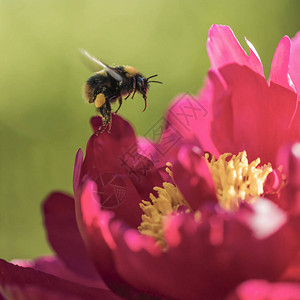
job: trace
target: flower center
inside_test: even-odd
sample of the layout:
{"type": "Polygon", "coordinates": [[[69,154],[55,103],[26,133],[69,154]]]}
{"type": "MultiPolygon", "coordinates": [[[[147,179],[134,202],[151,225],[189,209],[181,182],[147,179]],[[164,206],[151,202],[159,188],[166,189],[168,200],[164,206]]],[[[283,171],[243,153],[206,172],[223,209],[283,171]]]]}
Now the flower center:
{"type": "Polygon", "coordinates": [[[215,185],[216,191],[220,206],[228,210],[233,210],[238,208],[240,201],[252,202],[255,197],[262,195],[264,191],[263,188],[264,183],[268,175],[272,172],[272,168],[270,164],[259,167],[260,162],[260,158],[258,158],[249,164],[248,161],[246,151],[242,151],[237,155],[233,155],[230,153],[225,153],[217,159],[213,156],[209,162],[209,155],[205,153],[205,157],[208,163],[215,185]]]}
{"type": "MultiPolygon", "coordinates": [[[[164,249],[166,246],[163,229],[163,223],[165,216],[178,213],[178,207],[184,206],[189,207],[183,196],[180,192],[176,185],[167,182],[163,182],[163,187],[154,187],[154,191],[156,191],[158,195],[156,198],[151,192],[150,196],[150,200],[153,202],[142,200],[140,207],[143,212],[141,225],[137,228],[141,233],[147,235],[154,237],[158,244],[164,249]]],[[[166,171],[170,176],[174,182],[172,171],[169,167],[171,167],[171,163],[167,163],[166,171]]]]}
{"type": "MultiPolygon", "coordinates": [[[[259,167],[260,159],[258,158],[249,164],[246,152],[244,151],[235,156],[229,153],[222,154],[217,160],[213,155],[210,160],[208,153],[204,156],[207,162],[213,178],[218,199],[221,207],[227,210],[232,210],[236,209],[241,201],[245,201],[249,203],[255,201],[255,197],[262,195],[264,193],[263,186],[268,174],[272,172],[272,168],[270,164],[259,167]]],[[[171,164],[167,163],[166,171],[172,179],[174,184],[164,182],[162,187],[153,187],[157,194],[156,198],[151,192],[150,197],[151,202],[143,200],[140,206],[143,212],[141,225],[138,228],[140,233],[154,237],[158,244],[165,250],[167,250],[167,246],[164,235],[163,223],[166,216],[190,212],[190,207],[177,187],[175,183],[171,169],[171,164]]],[[[196,220],[200,219],[201,215],[199,211],[193,213],[196,220]]]]}

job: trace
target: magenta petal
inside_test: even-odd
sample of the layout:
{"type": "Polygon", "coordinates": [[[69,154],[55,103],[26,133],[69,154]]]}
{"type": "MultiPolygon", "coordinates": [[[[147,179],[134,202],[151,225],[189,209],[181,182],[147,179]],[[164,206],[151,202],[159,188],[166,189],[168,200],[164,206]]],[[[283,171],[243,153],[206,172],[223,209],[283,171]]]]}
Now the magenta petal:
{"type": "Polygon", "coordinates": [[[209,31],[209,37],[207,43],[207,50],[211,64],[212,69],[217,70],[224,66],[232,63],[236,63],[243,66],[247,66],[255,72],[263,76],[264,76],[263,68],[260,60],[252,44],[248,43],[251,47],[250,49],[251,51],[249,57],[241,46],[234,35],[230,27],[222,25],[217,25],[213,24],[209,31]]]}
{"type": "Polygon", "coordinates": [[[152,161],[152,162],[159,173],[164,182],[169,182],[170,181],[170,177],[165,170],[166,168],[166,163],[169,162],[173,162],[175,159],[177,151],[177,147],[174,145],[168,149],[167,148],[167,153],[162,153],[163,149],[162,144],[156,143],[148,138],[140,137],[138,139],[138,153],[152,161]]]}
{"type": "Polygon", "coordinates": [[[300,213],[300,152],[300,143],[295,143],[295,144],[287,146],[282,148],[278,157],[278,161],[284,165],[285,167],[284,171],[288,178],[287,183],[282,190],[280,194],[280,202],[281,206],[285,209],[292,215],[299,215],[300,213]]]}
{"type": "MultiPolygon", "coordinates": [[[[235,154],[246,149],[250,162],[260,156],[262,163],[271,163],[276,167],[276,158],[277,152],[282,144],[289,142],[297,137],[298,131],[293,127],[289,127],[294,113],[297,107],[297,101],[296,94],[291,91],[276,84],[273,84],[269,87],[265,79],[245,66],[240,66],[236,64],[232,64],[222,68],[220,71],[228,87],[229,96],[230,101],[226,100],[227,101],[224,105],[229,105],[232,112],[232,118],[231,122],[226,115],[222,114],[213,121],[212,132],[212,136],[220,152],[230,152],[235,154]],[[232,128],[232,133],[228,135],[232,140],[231,144],[223,142],[224,138],[223,128],[232,128]],[[230,122],[230,127],[227,123],[230,122]]],[[[221,106],[214,98],[214,105],[221,106]]],[[[298,114],[294,119],[299,120],[298,114]]],[[[219,108],[215,108],[217,112],[219,108]]]]}
{"type": "Polygon", "coordinates": [[[110,235],[116,246],[112,248],[117,269],[120,275],[133,286],[143,291],[150,291],[154,294],[162,297],[182,299],[221,299],[240,282],[252,278],[265,278],[272,280],[278,278],[295,255],[299,249],[299,239],[297,231],[289,224],[285,220],[277,219],[278,215],[286,215],[277,208],[280,212],[273,214],[277,222],[272,222],[264,232],[264,228],[270,220],[269,215],[260,214],[256,217],[256,210],[248,211],[252,217],[251,221],[245,217],[246,222],[239,220],[238,215],[225,213],[218,214],[214,213],[208,214],[198,223],[191,214],[183,214],[169,217],[165,224],[165,234],[167,243],[169,247],[167,252],[161,253],[156,250],[154,242],[152,238],[140,235],[137,230],[129,229],[117,222],[110,222],[110,235]],[[275,246],[282,245],[274,250],[275,246]]]}
{"type": "MultiPolygon", "coordinates": [[[[137,148],[136,143],[136,137],[133,129],[129,123],[120,117],[116,115],[112,115],[113,124],[111,132],[109,133],[106,131],[101,134],[93,134],[89,141],[87,145],[86,154],[82,167],[82,172],[81,176],[91,173],[94,168],[98,174],[100,173],[107,172],[105,173],[113,172],[117,169],[119,169],[122,163],[122,159],[123,155],[129,151],[136,151],[137,148]]],[[[91,119],[92,124],[97,123],[98,117],[95,117],[91,119]]]]}
{"type": "Polygon", "coordinates": [[[282,280],[280,281],[289,281],[300,282],[300,251],[297,256],[290,264],[282,275],[280,279],[282,280]]]}
{"type": "MultiPolygon", "coordinates": [[[[105,132],[101,134],[93,134],[88,143],[85,158],[81,170],[81,185],[84,185],[87,180],[92,180],[98,185],[94,192],[99,193],[101,201],[102,208],[114,211],[116,217],[124,221],[135,228],[139,225],[142,212],[138,205],[142,199],[147,199],[152,191],[154,186],[162,186],[162,178],[152,162],[148,158],[143,156],[138,153],[137,141],[133,129],[129,123],[117,115],[113,115],[113,125],[111,133],[105,132]]],[[[75,197],[78,194],[75,190],[75,197]]],[[[93,124],[95,119],[91,119],[93,124]]]]}
{"type": "Polygon", "coordinates": [[[279,204],[280,193],[278,191],[283,187],[285,178],[286,178],[286,173],[283,173],[282,170],[278,169],[273,169],[273,171],[268,175],[263,187],[264,191],[264,197],[265,197],[272,200],[276,203],[279,204]]]}
{"type": "Polygon", "coordinates": [[[217,203],[216,193],[213,180],[206,161],[203,157],[203,153],[199,147],[195,146],[186,146],[181,147],[178,153],[178,161],[174,164],[173,169],[174,180],[175,180],[177,186],[190,206],[194,211],[198,209],[202,204],[208,202],[217,203]]]}
{"type": "Polygon", "coordinates": [[[159,295],[163,298],[180,299],[220,299],[229,292],[233,286],[233,282],[239,282],[237,275],[233,273],[232,265],[229,267],[227,263],[226,252],[215,250],[209,239],[209,226],[196,223],[192,216],[182,214],[171,218],[166,226],[165,232],[169,247],[167,253],[161,253],[156,250],[154,240],[149,237],[140,235],[136,230],[126,228],[120,224],[115,223],[110,226],[112,235],[118,247],[113,250],[118,272],[123,277],[134,286],[143,291],[150,291],[155,295],[159,295]],[[226,274],[224,274],[224,268],[226,265],[228,269],[226,274]],[[220,252],[218,257],[216,252],[220,252]]]}
{"type": "Polygon", "coordinates": [[[48,239],[52,247],[59,257],[66,265],[72,271],[90,279],[95,280],[100,279],[100,278],[95,268],[89,258],[77,225],[75,214],[75,208],[74,199],[71,197],[61,193],[53,193],[45,200],[43,208],[45,226],[47,230],[48,239]]]}
{"type": "Polygon", "coordinates": [[[29,267],[39,271],[53,275],[66,280],[81,284],[86,286],[99,288],[109,290],[105,284],[99,276],[95,279],[88,279],[85,277],[81,276],[81,274],[75,273],[68,269],[62,261],[56,257],[49,256],[45,256],[34,260],[13,260],[12,263],[22,267],[29,267]]]}
{"type": "Polygon", "coordinates": [[[95,116],[90,119],[90,123],[94,132],[100,131],[99,130],[100,126],[102,126],[102,121],[101,117],[97,116],[95,116]]]}
{"type": "Polygon", "coordinates": [[[245,37],[245,40],[250,50],[249,60],[249,64],[252,69],[261,75],[264,76],[264,72],[262,63],[260,58],[253,44],[245,37]]]}
{"type": "Polygon", "coordinates": [[[298,215],[300,214],[300,143],[296,143],[291,147],[289,155],[289,173],[288,171],[289,180],[286,188],[288,191],[288,197],[291,210],[291,214],[298,215]]]}
{"type": "Polygon", "coordinates": [[[138,147],[138,152],[149,159],[156,165],[156,161],[157,162],[154,156],[156,154],[155,143],[155,142],[143,137],[138,137],[137,141],[138,147]]]}
{"type": "MultiPolygon", "coordinates": [[[[125,156],[123,162],[126,166],[129,178],[136,190],[140,197],[135,197],[135,200],[148,199],[151,192],[153,192],[153,187],[158,186],[162,186],[163,180],[159,172],[154,165],[152,161],[136,152],[133,157],[129,156],[125,156]]],[[[140,216],[139,212],[137,215],[140,216]]],[[[136,204],[136,202],[133,203],[136,204]]]]}
{"type": "Polygon", "coordinates": [[[76,199],[76,212],[78,224],[81,233],[85,241],[91,259],[93,259],[98,270],[100,269],[100,274],[105,273],[105,276],[111,277],[116,276],[112,259],[109,246],[110,237],[103,234],[99,227],[106,224],[112,217],[112,212],[106,211],[100,211],[99,199],[94,192],[95,187],[95,183],[89,181],[83,189],[80,199],[76,199]]]}
{"type": "Polygon", "coordinates": [[[300,54],[300,33],[299,31],[293,39],[292,38],[292,43],[290,56],[290,60],[289,73],[296,90],[299,98],[300,92],[300,76],[299,72],[300,68],[300,58],[299,60],[300,54]]]}
{"type": "MultiPolygon", "coordinates": [[[[213,86],[212,101],[212,109],[214,118],[212,119],[211,126],[211,131],[212,139],[217,147],[220,153],[225,149],[231,149],[234,142],[234,133],[233,128],[234,124],[233,113],[230,91],[226,90],[219,76],[212,70],[208,72],[208,76],[213,86]]],[[[219,158],[219,155],[214,155],[219,158]]]]}
{"type": "Polygon", "coordinates": [[[225,298],[228,300],[267,300],[265,299],[272,300],[285,300],[300,299],[300,285],[296,283],[286,282],[279,282],[271,283],[264,280],[250,280],[245,282],[244,282],[237,287],[234,293],[225,298]]]}
{"type": "Polygon", "coordinates": [[[204,150],[218,156],[218,152],[210,136],[210,125],[213,117],[211,107],[211,101],[213,90],[213,86],[207,81],[205,88],[200,92],[198,96],[194,96],[187,94],[178,96],[171,104],[168,111],[165,130],[164,131],[161,140],[158,145],[158,150],[164,157],[165,161],[167,160],[173,163],[176,157],[179,145],[185,142],[192,142],[198,139],[198,142],[204,150]]]}
{"type": "Polygon", "coordinates": [[[76,204],[77,218],[80,229],[83,236],[91,258],[95,264],[96,268],[107,285],[118,294],[129,298],[137,297],[138,293],[120,277],[116,269],[112,249],[117,247],[110,233],[109,225],[114,216],[113,212],[105,210],[101,210],[99,203],[98,195],[94,193],[95,187],[95,183],[91,181],[86,183],[80,199],[76,199],[76,204]]]}
{"type": "Polygon", "coordinates": [[[52,275],[29,268],[25,268],[14,265],[0,259],[0,292],[6,299],[19,300],[27,299],[34,300],[57,300],[61,299],[70,300],[84,300],[88,299],[93,300],[106,299],[108,300],[121,299],[110,291],[96,288],[88,287],[61,279],[52,275]]]}
{"type": "Polygon", "coordinates": [[[278,278],[296,256],[299,250],[300,242],[297,231],[299,230],[299,219],[288,219],[288,215],[271,201],[260,198],[250,207],[241,207],[235,216],[240,222],[248,227],[252,232],[252,237],[240,236],[238,240],[240,244],[239,248],[240,252],[237,257],[241,271],[245,278],[262,278],[272,280],[278,278]],[[255,273],[255,270],[259,270],[259,273],[255,273]],[[281,247],[276,247],[276,245],[281,245],[281,247]]]}
{"type": "Polygon", "coordinates": [[[80,176],[81,168],[83,160],[83,153],[81,149],[79,149],[76,154],[74,167],[73,180],[73,188],[74,192],[78,190],[79,180],[80,182],[80,176]]]}
{"type": "Polygon", "coordinates": [[[277,84],[287,88],[293,90],[290,85],[288,77],[289,70],[290,52],[291,42],[288,36],[284,36],[279,43],[275,52],[272,62],[270,76],[270,81],[277,84]]]}

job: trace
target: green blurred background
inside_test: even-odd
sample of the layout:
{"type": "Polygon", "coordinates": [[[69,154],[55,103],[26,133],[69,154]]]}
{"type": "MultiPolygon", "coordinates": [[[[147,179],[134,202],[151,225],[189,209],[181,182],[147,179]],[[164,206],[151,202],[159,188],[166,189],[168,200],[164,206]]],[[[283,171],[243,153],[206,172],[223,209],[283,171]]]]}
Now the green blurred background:
{"type": "Polygon", "coordinates": [[[89,118],[95,113],[93,105],[85,104],[82,98],[82,86],[91,73],[80,59],[78,48],[83,48],[109,64],[128,64],[136,67],[146,75],[158,74],[164,85],[153,85],[148,95],[148,110],[142,114],[143,102],[140,96],[125,103],[119,113],[132,122],[138,134],[142,134],[163,115],[169,102],[178,94],[184,92],[195,93],[201,88],[209,63],[206,51],[207,30],[214,23],[230,25],[245,48],[244,35],[254,44],[261,57],[268,77],[271,61],[276,45],[285,33],[292,37],[299,29],[299,0],[275,1],[236,1],[231,0],[207,1],[188,0],[184,1],[164,0],[134,1],[66,0],[0,0],[0,66],[1,70],[0,87],[0,145],[0,257],[5,259],[34,257],[51,252],[45,237],[40,210],[40,205],[48,193],[54,190],[61,190],[72,193],[72,178],[74,158],[78,148],[84,148],[90,135],[89,118]]]}

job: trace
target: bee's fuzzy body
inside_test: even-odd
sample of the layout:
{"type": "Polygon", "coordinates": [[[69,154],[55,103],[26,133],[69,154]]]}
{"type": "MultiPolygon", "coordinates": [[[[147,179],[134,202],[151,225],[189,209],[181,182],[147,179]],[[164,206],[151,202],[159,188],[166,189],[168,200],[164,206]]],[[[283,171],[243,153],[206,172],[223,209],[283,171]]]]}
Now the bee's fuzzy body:
{"type": "Polygon", "coordinates": [[[124,97],[125,101],[131,94],[133,99],[136,92],[140,93],[143,97],[145,101],[145,111],[146,107],[147,93],[149,86],[149,82],[153,82],[162,83],[158,81],[149,81],[149,79],[158,76],[154,75],[146,78],[135,68],[130,66],[123,66],[111,67],[92,57],[85,51],[82,53],[87,56],[87,57],[103,67],[104,69],[96,73],[89,78],[85,84],[84,89],[84,98],[90,103],[94,103],[97,109],[98,115],[102,117],[102,127],[100,132],[103,132],[107,127],[111,128],[111,103],[118,101],[119,102],[119,106],[116,112],[120,109],[124,97]]]}

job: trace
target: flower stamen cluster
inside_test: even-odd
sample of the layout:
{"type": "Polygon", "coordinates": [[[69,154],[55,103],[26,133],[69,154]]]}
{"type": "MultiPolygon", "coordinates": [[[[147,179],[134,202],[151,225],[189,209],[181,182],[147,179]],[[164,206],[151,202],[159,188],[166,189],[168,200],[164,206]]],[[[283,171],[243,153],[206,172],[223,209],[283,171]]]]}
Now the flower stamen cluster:
{"type": "Polygon", "coordinates": [[[254,198],[261,195],[264,193],[263,186],[268,175],[272,172],[272,168],[270,164],[259,167],[260,162],[260,158],[258,158],[249,164],[246,151],[242,151],[237,155],[233,155],[230,153],[224,153],[217,159],[213,156],[209,162],[209,155],[205,153],[205,157],[208,163],[215,185],[217,196],[221,207],[227,210],[233,210],[238,208],[240,201],[252,202],[254,198]]]}
{"type": "MultiPolygon", "coordinates": [[[[205,154],[205,158],[207,162],[214,181],[216,191],[220,206],[224,209],[229,210],[234,210],[238,208],[240,202],[244,201],[249,203],[254,202],[256,198],[264,193],[263,186],[267,177],[272,171],[271,164],[266,165],[259,167],[260,161],[260,157],[250,163],[248,162],[246,150],[236,155],[229,153],[224,153],[217,159],[213,156],[209,160],[209,154],[205,154]]],[[[153,187],[159,196],[155,196],[151,193],[149,197],[151,201],[147,201],[143,200],[140,206],[143,212],[141,225],[137,229],[143,234],[152,236],[163,249],[167,249],[164,233],[163,224],[166,216],[179,213],[179,207],[185,207],[184,213],[190,212],[189,205],[175,184],[164,182],[162,187],[153,187]]],[[[168,163],[166,171],[175,183],[173,175],[170,168],[172,164],[168,163]]],[[[197,212],[194,218],[198,218],[197,212]]]]}
{"type": "MultiPolygon", "coordinates": [[[[164,219],[167,215],[174,214],[178,213],[178,208],[184,205],[188,208],[189,207],[183,196],[179,190],[176,185],[172,184],[173,183],[164,182],[162,187],[154,187],[154,191],[156,191],[158,195],[156,198],[151,192],[150,197],[151,202],[149,201],[142,200],[140,207],[144,213],[142,216],[142,220],[141,224],[137,229],[143,234],[148,235],[154,237],[158,244],[164,249],[166,248],[166,244],[164,236],[163,227],[163,223],[164,219]]],[[[170,176],[173,180],[172,170],[168,167],[172,167],[170,163],[167,163],[166,171],[170,176]]]]}

